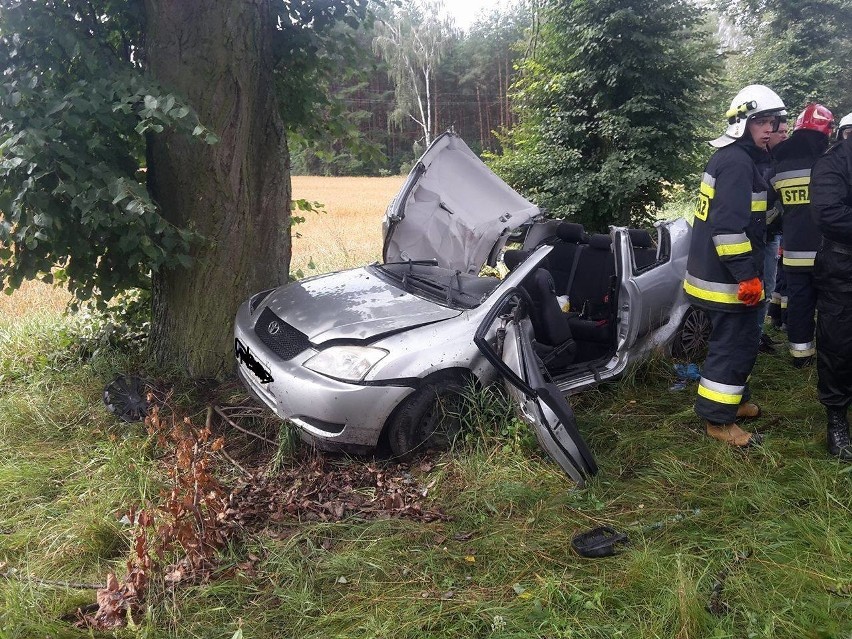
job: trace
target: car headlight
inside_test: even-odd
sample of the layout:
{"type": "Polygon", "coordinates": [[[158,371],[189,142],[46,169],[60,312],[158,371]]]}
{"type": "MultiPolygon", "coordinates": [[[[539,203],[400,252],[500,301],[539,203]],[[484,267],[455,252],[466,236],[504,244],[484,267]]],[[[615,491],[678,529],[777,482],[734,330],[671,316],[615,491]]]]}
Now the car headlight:
{"type": "Polygon", "coordinates": [[[306,361],[303,365],[313,371],[331,377],[354,381],[361,381],[373,366],[389,353],[385,350],[371,347],[351,346],[332,346],[320,352],[306,361]]]}

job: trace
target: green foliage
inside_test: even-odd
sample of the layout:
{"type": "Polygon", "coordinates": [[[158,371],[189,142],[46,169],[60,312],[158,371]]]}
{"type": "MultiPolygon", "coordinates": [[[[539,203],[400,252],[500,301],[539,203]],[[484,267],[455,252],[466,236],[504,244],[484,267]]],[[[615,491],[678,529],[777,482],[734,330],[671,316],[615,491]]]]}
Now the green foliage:
{"type": "MultiPolygon", "coordinates": [[[[357,126],[359,115],[351,113],[346,106],[347,89],[340,89],[340,83],[362,80],[370,65],[369,48],[364,31],[372,28],[373,10],[384,6],[384,0],[284,0],[275,40],[275,78],[282,118],[288,128],[288,137],[298,154],[318,155],[320,160],[328,162],[342,161],[341,155],[348,156],[354,163],[381,164],[381,156],[377,146],[362,136],[357,126]]],[[[351,174],[360,174],[356,168],[351,174]]]]}
{"type": "Polygon", "coordinates": [[[87,304],[73,316],[73,334],[80,346],[80,352],[84,359],[119,350],[141,356],[150,332],[150,319],[151,293],[149,289],[130,289],[117,294],[105,308],[96,308],[91,304],[87,304]]]}
{"type": "Polygon", "coordinates": [[[504,156],[491,158],[493,167],[512,185],[558,216],[569,216],[593,230],[604,230],[611,224],[641,225],[650,221],[663,201],[665,182],[677,183],[695,170],[689,161],[695,152],[703,101],[714,83],[713,45],[703,26],[701,10],[687,0],[637,0],[627,3],[617,0],[555,0],[546,4],[535,55],[526,60],[514,93],[521,123],[503,136],[504,156]]]}
{"type": "MultiPolygon", "coordinates": [[[[146,148],[149,139],[167,129],[195,137],[200,145],[217,143],[217,138],[199,120],[182,98],[164,90],[144,74],[146,53],[142,0],[48,0],[6,4],[0,13],[0,57],[3,73],[0,83],[0,287],[12,292],[27,278],[64,283],[80,302],[93,299],[102,307],[121,290],[150,286],[150,275],[165,268],[191,267],[190,244],[199,240],[192,228],[177,228],[166,221],[145,186],[146,148]]],[[[278,0],[271,4],[270,29],[274,29],[277,87],[286,123],[307,136],[321,129],[344,139],[358,139],[352,127],[341,119],[326,94],[326,77],[348,60],[353,64],[356,41],[350,33],[366,16],[367,0],[278,0]]]]}
{"type": "Polygon", "coordinates": [[[358,103],[350,97],[357,95],[366,85],[365,77],[371,64],[364,60],[349,62],[364,64],[358,69],[344,66],[340,77],[325,84],[329,103],[318,107],[324,114],[322,121],[325,128],[322,132],[314,131],[305,135],[297,131],[290,131],[289,138],[291,149],[291,172],[295,175],[307,174],[312,175],[347,176],[376,175],[387,165],[387,159],[379,145],[368,133],[366,124],[372,117],[372,113],[363,109],[350,107],[350,102],[358,103]],[[344,82],[342,87],[337,86],[338,80],[344,82]]]}
{"type": "Polygon", "coordinates": [[[731,75],[740,80],[742,86],[752,83],[766,84],[778,93],[792,111],[797,112],[809,102],[819,101],[834,110],[837,120],[852,109],[852,78],[849,73],[849,61],[852,57],[852,13],[846,0],[736,0],[719,0],[718,6],[747,35],[740,54],[734,58],[731,68],[731,75]]]}
{"type": "Polygon", "coordinates": [[[187,265],[191,231],[172,227],[163,219],[144,186],[143,162],[145,137],[171,127],[200,139],[199,144],[217,141],[179,98],[144,80],[132,59],[109,44],[135,37],[136,23],[121,15],[81,20],[75,3],[58,1],[45,3],[20,3],[2,10],[0,59],[5,61],[0,97],[0,285],[15,290],[23,280],[39,276],[49,282],[55,279],[66,284],[80,301],[96,297],[102,304],[122,289],[146,285],[150,273],[166,266],[187,265]]]}

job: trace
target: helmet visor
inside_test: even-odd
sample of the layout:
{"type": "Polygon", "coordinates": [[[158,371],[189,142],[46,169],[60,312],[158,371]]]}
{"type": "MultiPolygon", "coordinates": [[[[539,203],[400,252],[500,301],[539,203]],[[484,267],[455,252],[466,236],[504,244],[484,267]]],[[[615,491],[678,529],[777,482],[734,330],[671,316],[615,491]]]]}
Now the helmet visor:
{"type": "Polygon", "coordinates": [[[762,126],[763,125],[771,123],[772,127],[772,132],[777,132],[781,124],[787,122],[787,115],[778,114],[777,112],[762,112],[750,116],[748,121],[762,126]]]}

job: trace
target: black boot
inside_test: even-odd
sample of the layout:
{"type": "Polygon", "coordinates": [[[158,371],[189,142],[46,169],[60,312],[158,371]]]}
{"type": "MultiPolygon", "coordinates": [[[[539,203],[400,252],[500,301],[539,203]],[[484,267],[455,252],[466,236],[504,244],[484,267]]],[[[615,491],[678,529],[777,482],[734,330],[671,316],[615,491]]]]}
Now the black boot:
{"type": "Polygon", "coordinates": [[[827,447],[830,454],[839,458],[841,461],[852,462],[852,441],[850,441],[850,427],[846,417],[846,409],[827,408],[827,413],[828,417],[827,424],[827,447]]]}

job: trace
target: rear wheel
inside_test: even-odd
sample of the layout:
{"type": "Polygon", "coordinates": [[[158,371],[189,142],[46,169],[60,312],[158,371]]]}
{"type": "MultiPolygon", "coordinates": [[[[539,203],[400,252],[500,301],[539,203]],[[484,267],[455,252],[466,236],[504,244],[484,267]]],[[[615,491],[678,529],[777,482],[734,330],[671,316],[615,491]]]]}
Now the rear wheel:
{"type": "Polygon", "coordinates": [[[414,455],[430,450],[446,450],[450,448],[462,429],[466,385],[460,378],[439,378],[424,382],[422,386],[405,400],[391,418],[387,429],[388,442],[395,457],[404,460],[411,459],[414,455]]]}
{"type": "Polygon", "coordinates": [[[678,358],[682,358],[691,361],[697,361],[703,358],[706,354],[708,344],[712,327],[709,317],[701,308],[690,307],[684,318],[672,344],[672,355],[678,358]]]}

